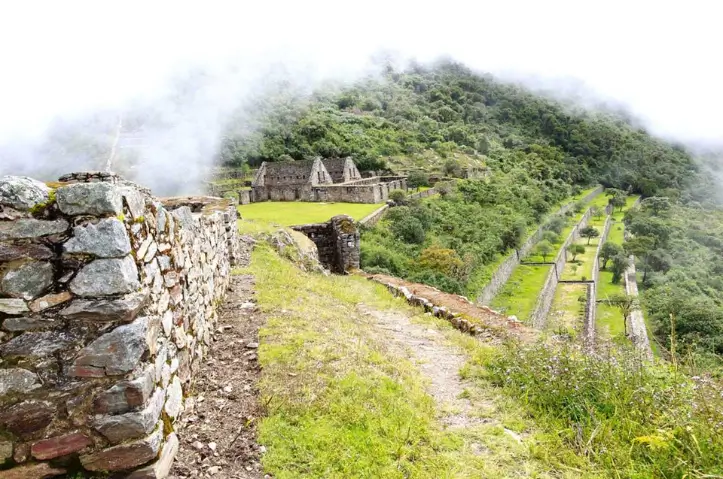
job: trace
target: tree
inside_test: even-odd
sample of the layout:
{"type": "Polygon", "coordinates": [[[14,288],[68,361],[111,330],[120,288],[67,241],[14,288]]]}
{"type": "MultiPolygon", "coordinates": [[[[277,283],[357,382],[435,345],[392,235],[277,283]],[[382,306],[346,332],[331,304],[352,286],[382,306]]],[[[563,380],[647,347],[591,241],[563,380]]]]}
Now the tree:
{"type": "Polygon", "coordinates": [[[560,242],[561,239],[559,235],[553,231],[544,231],[542,235],[542,240],[548,241],[548,242],[552,244],[556,244],[560,242]]]}
{"type": "Polygon", "coordinates": [[[443,167],[443,171],[446,176],[457,177],[461,177],[462,173],[461,167],[458,161],[453,159],[448,159],[445,163],[443,167]]]}
{"type": "Polygon", "coordinates": [[[426,235],[420,220],[413,216],[409,215],[405,215],[394,221],[391,225],[392,232],[404,242],[414,244],[423,244],[426,235]]]}
{"type": "Polygon", "coordinates": [[[630,265],[630,260],[628,256],[624,253],[620,253],[611,258],[612,264],[611,268],[613,275],[612,279],[612,283],[617,284],[619,283],[626,271],[630,265]]]}
{"type": "Polygon", "coordinates": [[[546,230],[553,231],[559,235],[564,228],[566,223],[564,218],[558,215],[559,216],[555,216],[549,220],[545,227],[546,230]]]}
{"type": "Polygon", "coordinates": [[[398,205],[402,205],[405,204],[406,198],[406,194],[403,190],[397,189],[398,190],[394,190],[389,193],[388,198],[398,205]]]}
{"type": "Polygon", "coordinates": [[[407,185],[412,188],[417,188],[422,187],[429,186],[429,182],[428,175],[421,171],[414,171],[410,172],[407,178],[407,185]]]}
{"type": "Polygon", "coordinates": [[[628,320],[635,306],[635,299],[633,296],[618,294],[620,295],[615,295],[604,300],[606,304],[613,306],[619,309],[623,317],[624,325],[624,331],[626,338],[628,335],[628,320]]]}
{"type": "Polygon", "coordinates": [[[436,271],[448,276],[454,277],[459,280],[459,273],[464,265],[458,254],[452,249],[443,248],[438,245],[433,245],[421,251],[419,258],[419,263],[422,267],[436,271]]]}
{"type": "Polygon", "coordinates": [[[623,249],[620,245],[610,242],[605,242],[602,247],[600,251],[601,267],[605,269],[609,260],[617,255],[625,253],[623,249]]]}
{"type": "Polygon", "coordinates": [[[647,198],[641,201],[641,209],[644,211],[650,211],[653,215],[658,216],[668,212],[671,208],[671,203],[669,197],[660,197],[656,196],[647,198]]]}
{"type": "Polygon", "coordinates": [[[587,226],[581,230],[580,235],[583,237],[588,239],[587,244],[589,245],[592,238],[597,238],[600,234],[599,230],[591,226],[587,226]]]}
{"type": "Polygon", "coordinates": [[[585,246],[579,244],[573,243],[567,247],[567,251],[572,255],[572,261],[574,262],[579,254],[584,254],[585,252],[585,246]]]}
{"type": "Polygon", "coordinates": [[[640,260],[643,271],[643,282],[646,282],[649,268],[650,270],[648,258],[649,253],[655,248],[655,239],[647,236],[636,236],[627,241],[624,245],[624,249],[628,255],[633,255],[640,260]]]}
{"type": "Polygon", "coordinates": [[[612,188],[608,188],[605,193],[609,198],[609,204],[613,206],[613,208],[618,208],[622,209],[626,204],[627,197],[627,193],[623,190],[612,188]]]}
{"type": "Polygon", "coordinates": [[[536,244],[535,253],[543,258],[543,262],[546,262],[546,258],[554,251],[554,248],[550,242],[545,240],[543,240],[536,244]]]}
{"type": "Polygon", "coordinates": [[[597,206],[592,206],[591,209],[591,215],[597,219],[600,219],[603,215],[604,212],[603,209],[597,206]]]}

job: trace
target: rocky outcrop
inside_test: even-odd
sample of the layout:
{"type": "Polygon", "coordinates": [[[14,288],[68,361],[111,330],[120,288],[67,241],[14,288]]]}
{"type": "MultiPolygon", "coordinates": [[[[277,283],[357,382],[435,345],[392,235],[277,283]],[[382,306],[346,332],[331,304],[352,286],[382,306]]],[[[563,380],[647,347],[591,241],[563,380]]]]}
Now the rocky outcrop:
{"type": "Polygon", "coordinates": [[[233,264],[239,256],[235,203],[217,198],[175,198],[165,203],[151,196],[147,191],[112,174],[94,172],[66,175],[57,190],[29,178],[0,177],[0,391],[0,478],[39,478],[68,473],[118,473],[125,477],[166,477],[178,446],[174,425],[184,410],[184,399],[215,332],[216,308],[225,294],[233,264]]]}

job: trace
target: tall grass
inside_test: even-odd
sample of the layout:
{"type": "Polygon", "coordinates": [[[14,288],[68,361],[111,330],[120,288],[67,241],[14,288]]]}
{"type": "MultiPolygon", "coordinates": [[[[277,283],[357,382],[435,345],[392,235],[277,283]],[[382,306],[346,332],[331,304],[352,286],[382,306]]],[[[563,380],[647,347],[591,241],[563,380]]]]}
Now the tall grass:
{"type": "Polygon", "coordinates": [[[503,348],[487,360],[486,369],[487,379],[524,403],[539,426],[549,431],[539,448],[554,461],[572,463],[568,451],[587,459],[594,469],[591,473],[608,477],[710,478],[723,476],[723,389],[708,378],[689,377],[662,363],[645,363],[633,350],[617,349],[603,357],[590,356],[569,345],[553,348],[543,344],[521,348],[515,345],[503,348]]]}

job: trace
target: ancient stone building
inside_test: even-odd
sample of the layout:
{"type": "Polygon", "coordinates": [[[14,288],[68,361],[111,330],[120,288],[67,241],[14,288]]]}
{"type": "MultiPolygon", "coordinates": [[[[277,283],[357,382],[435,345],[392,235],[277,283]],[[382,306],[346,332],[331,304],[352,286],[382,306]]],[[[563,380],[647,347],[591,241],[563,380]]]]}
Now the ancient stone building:
{"type": "Polygon", "coordinates": [[[292,162],[264,162],[259,169],[253,182],[250,201],[255,202],[271,200],[276,201],[317,201],[367,203],[379,203],[387,200],[390,191],[397,189],[406,190],[406,177],[398,176],[376,176],[369,178],[362,178],[352,159],[346,158],[292,162]]]}

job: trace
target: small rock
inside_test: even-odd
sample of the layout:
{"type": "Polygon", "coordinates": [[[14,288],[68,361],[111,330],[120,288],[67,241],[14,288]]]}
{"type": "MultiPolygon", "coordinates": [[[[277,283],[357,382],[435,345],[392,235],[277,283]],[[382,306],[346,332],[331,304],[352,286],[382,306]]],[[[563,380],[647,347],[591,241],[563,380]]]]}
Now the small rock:
{"type": "Polygon", "coordinates": [[[201,451],[204,447],[203,443],[202,443],[199,441],[194,441],[192,445],[194,449],[201,451]]]}
{"type": "Polygon", "coordinates": [[[114,299],[76,299],[60,312],[60,315],[66,318],[76,320],[101,321],[119,321],[128,322],[132,321],[140,310],[146,303],[151,293],[146,289],[139,292],[130,293],[120,298],[114,299]]]}
{"type": "Polygon", "coordinates": [[[10,393],[25,394],[39,387],[38,378],[35,373],[21,368],[9,368],[7,369],[0,369],[0,397],[10,393]]]}
{"type": "Polygon", "coordinates": [[[257,342],[251,342],[247,344],[246,347],[250,349],[256,349],[259,347],[259,343],[257,342]]]}
{"type": "Polygon", "coordinates": [[[46,357],[72,344],[72,338],[68,333],[61,331],[43,331],[39,332],[26,332],[1,345],[0,346],[0,356],[5,358],[12,357],[28,357],[41,358],[46,357]]]}
{"type": "Polygon", "coordinates": [[[207,473],[211,475],[214,475],[221,471],[221,467],[217,466],[212,466],[207,469],[207,473]]]}
{"type": "Polygon", "coordinates": [[[214,442],[210,442],[209,444],[208,442],[208,447],[211,451],[215,452],[217,447],[217,444],[214,442]]]}
{"type": "Polygon", "coordinates": [[[163,424],[159,421],[153,433],[142,439],[115,446],[104,450],[80,457],[81,464],[88,470],[93,471],[117,471],[130,469],[147,463],[158,456],[163,436],[163,424]]]}
{"type": "Polygon", "coordinates": [[[11,315],[19,315],[30,311],[26,303],[23,299],[9,298],[0,298],[0,313],[11,315]]]}

